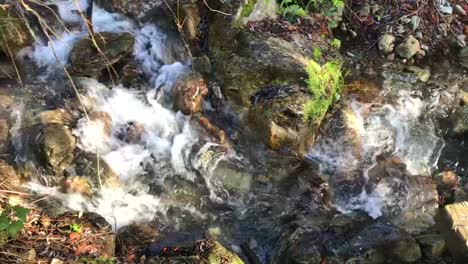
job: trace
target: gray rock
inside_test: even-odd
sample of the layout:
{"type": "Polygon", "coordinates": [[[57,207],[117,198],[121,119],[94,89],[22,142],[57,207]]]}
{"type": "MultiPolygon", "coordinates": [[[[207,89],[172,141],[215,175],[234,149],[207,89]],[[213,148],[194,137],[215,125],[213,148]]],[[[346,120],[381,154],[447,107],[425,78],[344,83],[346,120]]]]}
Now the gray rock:
{"type": "Polygon", "coordinates": [[[465,47],[466,45],[465,38],[467,37],[463,34],[460,34],[456,36],[456,40],[458,45],[461,47],[465,47]]]}
{"type": "Polygon", "coordinates": [[[202,73],[203,74],[207,74],[211,72],[211,62],[208,56],[204,55],[204,56],[197,57],[193,57],[192,60],[192,69],[196,72],[202,73]]]}
{"type": "Polygon", "coordinates": [[[453,12],[453,8],[450,6],[443,5],[439,5],[438,7],[441,13],[446,14],[452,14],[453,12]]]}
{"type": "Polygon", "coordinates": [[[441,256],[444,252],[446,248],[446,244],[444,239],[441,235],[433,234],[427,234],[425,235],[421,235],[416,237],[417,242],[418,242],[421,247],[423,255],[428,258],[436,258],[441,256]]]}
{"type": "Polygon", "coordinates": [[[378,43],[378,46],[379,50],[384,52],[385,53],[389,53],[393,51],[395,44],[395,38],[393,35],[389,34],[384,34],[380,39],[378,43]]]}
{"type": "Polygon", "coordinates": [[[421,21],[421,18],[417,16],[412,16],[411,19],[411,26],[412,30],[416,30],[419,26],[421,21]]]}
{"type": "Polygon", "coordinates": [[[459,5],[455,5],[455,9],[456,13],[457,13],[461,15],[466,16],[467,14],[467,13],[463,8],[463,7],[459,5]]]}
{"type": "Polygon", "coordinates": [[[458,57],[460,64],[466,68],[467,70],[468,68],[468,47],[465,47],[459,52],[458,57]]]}
{"type": "Polygon", "coordinates": [[[418,244],[414,238],[410,236],[406,238],[399,241],[394,244],[387,247],[388,253],[391,257],[398,261],[397,263],[413,263],[419,260],[422,256],[421,250],[418,244]]]}
{"type": "Polygon", "coordinates": [[[418,40],[411,35],[404,39],[403,42],[399,45],[397,46],[396,50],[397,54],[404,58],[409,59],[415,55],[417,54],[417,53],[420,49],[420,44],[418,40]]]}

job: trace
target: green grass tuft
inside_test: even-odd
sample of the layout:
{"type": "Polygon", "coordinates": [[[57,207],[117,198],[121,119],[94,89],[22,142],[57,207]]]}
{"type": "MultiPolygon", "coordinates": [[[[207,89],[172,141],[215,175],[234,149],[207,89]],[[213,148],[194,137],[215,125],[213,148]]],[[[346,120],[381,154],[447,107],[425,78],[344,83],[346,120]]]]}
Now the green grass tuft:
{"type": "Polygon", "coordinates": [[[242,7],[241,13],[241,17],[249,17],[252,12],[253,12],[255,4],[256,4],[256,0],[248,0],[246,4],[242,7]]]}
{"type": "Polygon", "coordinates": [[[344,82],[342,74],[342,62],[328,62],[322,66],[315,61],[311,60],[306,68],[308,75],[308,80],[307,80],[309,91],[312,95],[312,99],[304,105],[304,117],[306,121],[312,121],[316,123],[320,123],[324,117],[331,105],[339,98],[344,82]]]}

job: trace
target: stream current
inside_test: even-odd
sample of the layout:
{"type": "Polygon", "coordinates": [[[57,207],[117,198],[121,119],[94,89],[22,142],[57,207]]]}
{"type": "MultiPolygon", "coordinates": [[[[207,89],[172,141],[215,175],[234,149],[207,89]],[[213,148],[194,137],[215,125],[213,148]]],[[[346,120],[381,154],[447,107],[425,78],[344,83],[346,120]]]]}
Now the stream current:
{"type": "MultiPolygon", "coordinates": [[[[250,241],[262,261],[266,261],[283,223],[291,215],[304,217],[321,206],[305,203],[300,196],[302,187],[284,188],[277,182],[254,182],[259,174],[249,160],[239,153],[224,150],[194,128],[189,117],[171,110],[171,88],[178,78],[191,70],[189,58],[173,62],[173,45],[165,32],[151,24],[139,25],[122,15],[109,13],[95,5],[93,12],[94,32],[131,33],[135,39],[133,55],[144,71],[150,85],[143,90],[120,86],[108,87],[92,79],[83,79],[80,84],[86,87],[86,97],[92,99],[97,110],[105,112],[112,118],[112,133],[107,135],[103,123],[88,120],[84,115],[72,130],[81,151],[98,155],[115,171],[124,184],[118,187],[103,187],[91,198],[75,193],[62,193],[58,187],[45,185],[38,179],[30,182],[28,188],[37,195],[53,197],[72,210],[97,212],[117,229],[134,222],[143,222],[157,219],[162,225],[178,231],[189,231],[195,239],[207,232],[213,235],[221,233],[221,239],[237,252],[242,242],[250,241]],[[130,122],[137,122],[143,126],[144,132],[138,142],[125,142],[119,136],[122,127],[130,122]]],[[[379,97],[383,98],[379,103],[350,100],[347,105],[346,125],[336,128],[326,138],[322,137],[311,149],[307,157],[313,174],[324,174],[332,190],[331,206],[341,213],[347,213],[357,209],[365,211],[374,219],[404,207],[390,182],[379,182],[370,190],[365,188],[370,181],[367,172],[375,166],[376,156],[385,153],[400,157],[411,174],[429,176],[438,169],[439,158],[446,145],[433,119],[443,114],[437,104],[441,97],[453,99],[454,95],[435,89],[424,89],[417,81],[400,80],[392,75],[385,77],[379,97]],[[361,181],[353,190],[342,185],[348,181],[361,181]],[[355,144],[350,144],[345,135],[347,129],[352,131],[355,144]]],[[[62,33],[45,44],[38,42],[22,51],[20,56],[29,58],[40,69],[33,78],[48,87],[43,93],[51,92],[62,83],[69,82],[62,73],[73,45],[88,35],[83,26],[81,29],[62,33]]],[[[17,104],[15,113],[16,123],[11,132],[16,139],[17,161],[21,165],[28,161],[22,157],[21,134],[18,129],[23,125],[26,113],[33,110],[29,98],[17,104]]],[[[59,14],[65,22],[76,22],[82,19],[70,10],[78,10],[77,5],[59,4],[59,14]]],[[[261,170],[273,174],[281,175],[281,166],[261,170]]],[[[35,103],[36,110],[51,107],[35,103]]],[[[87,6],[82,0],[78,9],[84,10],[87,6]]]]}

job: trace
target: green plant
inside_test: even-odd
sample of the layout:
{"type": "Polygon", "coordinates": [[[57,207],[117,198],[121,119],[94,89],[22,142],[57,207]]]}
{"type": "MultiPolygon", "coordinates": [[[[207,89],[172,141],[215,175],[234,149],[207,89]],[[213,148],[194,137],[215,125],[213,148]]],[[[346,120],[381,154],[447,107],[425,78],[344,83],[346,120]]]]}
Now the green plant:
{"type": "Polygon", "coordinates": [[[307,16],[307,13],[300,2],[296,0],[282,0],[280,4],[280,14],[287,19],[290,20],[294,19],[298,17],[303,17],[307,16]]]}
{"type": "Polygon", "coordinates": [[[318,61],[322,56],[322,50],[319,48],[314,48],[313,52],[314,60],[318,61]]]}
{"type": "Polygon", "coordinates": [[[7,236],[12,238],[16,236],[20,230],[24,227],[24,223],[25,223],[27,219],[27,215],[29,214],[30,210],[17,205],[13,207],[7,206],[0,215],[0,232],[6,232],[7,236]]]}
{"type": "Polygon", "coordinates": [[[71,225],[70,223],[70,231],[73,233],[80,233],[81,231],[81,227],[80,225],[76,223],[72,223],[71,225]]]}
{"type": "Polygon", "coordinates": [[[304,118],[308,121],[312,120],[314,122],[320,123],[323,118],[330,107],[339,97],[343,84],[343,78],[341,69],[342,65],[341,62],[328,62],[322,66],[315,61],[311,60],[306,68],[308,75],[308,80],[307,80],[309,91],[312,95],[312,99],[305,104],[304,109],[304,118]]]}
{"type": "Polygon", "coordinates": [[[241,13],[241,17],[248,17],[253,12],[255,4],[256,4],[256,0],[248,0],[246,4],[242,7],[241,13]]]}
{"type": "Polygon", "coordinates": [[[341,45],[341,41],[338,39],[334,38],[331,43],[331,46],[336,49],[340,49],[341,45]]]}

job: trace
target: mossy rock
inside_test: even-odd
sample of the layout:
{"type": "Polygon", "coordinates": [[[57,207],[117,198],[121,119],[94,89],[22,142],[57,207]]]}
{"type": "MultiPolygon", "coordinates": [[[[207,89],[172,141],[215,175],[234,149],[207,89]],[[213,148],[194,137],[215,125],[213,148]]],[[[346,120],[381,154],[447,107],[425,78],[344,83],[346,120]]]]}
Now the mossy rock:
{"type": "Polygon", "coordinates": [[[0,44],[0,48],[2,52],[9,56],[14,57],[17,52],[23,48],[30,45],[33,40],[24,22],[10,11],[0,8],[0,33],[2,37],[0,44]]]}
{"type": "Polygon", "coordinates": [[[230,264],[245,264],[237,255],[233,253],[228,250],[217,241],[209,240],[204,240],[203,242],[205,247],[204,252],[201,254],[201,258],[205,260],[207,264],[217,264],[221,263],[230,264]]]}

